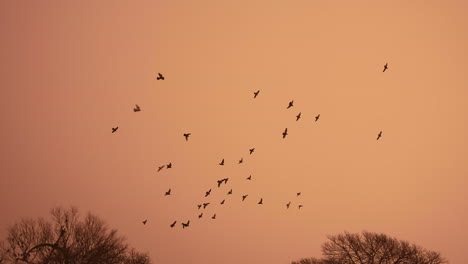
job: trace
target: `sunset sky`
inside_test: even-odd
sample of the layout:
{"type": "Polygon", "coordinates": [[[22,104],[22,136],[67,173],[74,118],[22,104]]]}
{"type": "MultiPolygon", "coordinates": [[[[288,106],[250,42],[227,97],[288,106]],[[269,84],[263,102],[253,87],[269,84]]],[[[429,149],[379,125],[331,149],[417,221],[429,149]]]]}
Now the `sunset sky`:
{"type": "Polygon", "coordinates": [[[54,206],[76,206],[83,217],[90,210],[124,235],[133,247],[150,254],[153,263],[237,264],[286,263],[303,258],[321,256],[321,245],[334,233],[367,231],[387,234],[439,252],[453,264],[466,264],[468,228],[468,1],[460,0],[351,0],[282,0],[172,0],[122,1],[0,0],[0,240],[5,239],[7,227],[24,217],[47,217],[54,206]],[[196,204],[210,202],[201,220],[196,204]],[[218,189],[217,180],[229,177],[229,182],[218,189]],[[170,162],[173,166],[158,173],[157,168],[170,162]],[[191,220],[190,228],[182,229],[179,223],[191,220]],[[165,81],[155,79],[158,71],[166,77],[165,81]],[[283,140],[281,134],[287,126],[289,135],[283,140]],[[142,108],[142,112],[132,112],[136,103],[142,108]],[[179,221],[173,230],[168,226],[175,220],[179,221]],[[379,131],[383,131],[381,140],[375,140],[379,131]],[[182,133],[192,133],[186,142],[182,133]],[[296,123],[296,116],[300,111],[303,117],[296,123]],[[173,195],[163,196],[170,187],[173,195]],[[286,109],[292,99],[295,107],[286,109]],[[211,188],[211,195],[205,198],[205,192],[211,188]],[[261,90],[256,100],[252,93],[261,90]],[[217,165],[224,157],[225,166],[217,165]],[[388,71],[381,72],[388,61],[388,71]],[[233,195],[225,195],[232,187],[233,195]]]}

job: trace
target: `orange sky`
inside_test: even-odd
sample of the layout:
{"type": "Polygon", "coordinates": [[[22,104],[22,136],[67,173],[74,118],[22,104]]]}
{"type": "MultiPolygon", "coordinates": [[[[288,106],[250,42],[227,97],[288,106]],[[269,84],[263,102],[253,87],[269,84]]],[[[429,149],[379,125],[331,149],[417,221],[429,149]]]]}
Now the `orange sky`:
{"type": "Polygon", "coordinates": [[[47,216],[51,207],[76,205],[82,213],[94,212],[122,234],[139,250],[149,252],[154,263],[285,263],[305,257],[320,257],[320,246],[329,234],[367,230],[391,235],[440,252],[452,263],[465,263],[467,258],[468,216],[467,114],[468,2],[460,0],[331,1],[327,0],[147,1],[0,1],[0,68],[0,145],[0,238],[5,238],[7,226],[23,217],[47,216]],[[169,228],[169,223],[191,219],[190,229],[169,228]],[[199,220],[196,205],[204,201],[213,203],[205,210],[205,217],[199,220]],[[173,162],[173,168],[156,173],[157,166],[173,162]],[[216,188],[216,180],[230,177],[229,184],[216,188]],[[167,77],[163,82],[154,80],[159,71],[167,77]],[[131,110],[138,103],[143,110],[137,114],[131,110]],[[287,126],[289,134],[284,141],[280,135],[287,126]],[[193,133],[187,143],[181,134],[188,132],[193,133]],[[387,61],[390,69],[382,74],[382,67],[387,61]],[[253,101],[253,92],[259,89],[261,94],[253,101]],[[381,129],[384,136],[378,141],[374,140],[381,129]],[[163,197],[168,188],[172,188],[172,196],[163,197]],[[294,100],[294,107],[286,110],[289,100],[294,100]],[[294,118],[300,111],[303,117],[297,123],[294,118]],[[111,134],[112,126],[119,126],[118,133],[111,134]],[[217,165],[223,157],[227,161],[224,167],[217,165]],[[291,210],[284,209],[287,201],[292,201],[291,210]],[[204,192],[211,188],[212,194],[204,199],[204,192]],[[265,200],[262,206],[256,204],[261,196],[265,200]],[[321,114],[320,121],[313,122],[316,114],[321,114]],[[249,195],[245,202],[240,202],[243,194],[249,195]],[[225,196],[231,187],[234,195],[225,196]],[[208,218],[216,212],[217,220],[208,218]],[[247,150],[257,148],[251,156],[247,150]],[[244,164],[236,164],[242,156],[244,164]],[[245,180],[251,173],[253,181],[245,180]],[[140,223],[148,218],[146,227],[140,223]]]}

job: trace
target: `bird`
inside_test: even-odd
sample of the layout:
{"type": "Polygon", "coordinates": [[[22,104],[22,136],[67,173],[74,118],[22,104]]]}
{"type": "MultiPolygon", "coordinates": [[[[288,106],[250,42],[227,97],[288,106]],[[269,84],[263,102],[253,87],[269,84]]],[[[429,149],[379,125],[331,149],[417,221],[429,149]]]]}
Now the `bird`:
{"type": "Polygon", "coordinates": [[[171,195],[171,189],[169,189],[166,193],[165,191],[165,196],[171,195]]]}
{"type": "Polygon", "coordinates": [[[182,227],[185,228],[185,227],[189,227],[190,221],[189,219],[187,222],[188,223],[182,223],[182,227]]]}
{"type": "Polygon", "coordinates": [[[383,72],[385,72],[388,68],[388,64],[387,62],[384,66],[383,72]]]}
{"type": "Polygon", "coordinates": [[[215,213],[212,217],[212,219],[216,219],[216,215],[215,213]]]}
{"type": "Polygon", "coordinates": [[[299,192],[298,191],[297,196],[300,196],[301,194],[301,192],[299,192]]]}
{"type": "Polygon", "coordinates": [[[222,183],[223,183],[224,179],[220,180],[217,180],[218,185],[218,189],[222,183]]]}
{"type": "Polygon", "coordinates": [[[221,201],[220,204],[223,205],[225,201],[225,199],[221,201]]]}
{"type": "Polygon", "coordinates": [[[202,206],[202,204],[200,204],[198,205],[197,206],[199,210],[202,206]]]}
{"type": "Polygon", "coordinates": [[[238,163],[239,164],[243,163],[243,158],[241,158],[238,163]]]}
{"type": "Polygon", "coordinates": [[[162,170],[165,166],[164,164],[163,166],[159,166],[158,168],[158,172],[162,170]]]}
{"type": "Polygon", "coordinates": [[[302,204],[300,205],[298,205],[298,209],[300,209],[304,206],[302,204]]]}
{"type": "Polygon", "coordinates": [[[134,110],[133,108],[134,112],[138,112],[142,110],[141,109],[136,103],[134,110]]]}
{"type": "Polygon", "coordinates": [[[243,195],[242,197],[242,201],[243,201],[249,196],[247,195],[243,195]]]}
{"type": "Polygon", "coordinates": [[[164,80],[165,79],[163,75],[160,73],[158,73],[159,77],[158,75],[157,80],[164,80]]]}
{"type": "Polygon", "coordinates": [[[254,99],[257,97],[260,91],[259,89],[258,91],[254,92],[254,99]]]}
{"type": "Polygon", "coordinates": [[[382,131],[380,131],[377,137],[377,140],[379,140],[382,135],[382,131]]]}
{"type": "Polygon", "coordinates": [[[211,191],[211,190],[210,188],[207,192],[206,190],[205,197],[206,197],[210,195],[211,191]]]}
{"type": "Polygon", "coordinates": [[[184,133],[183,135],[185,138],[187,142],[188,140],[188,139],[191,134],[192,133],[184,133]]]}
{"type": "Polygon", "coordinates": [[[204,209],[211,203],[203,203],[203,209],[204,209]]]}
{"type": "Polygon", "coordinates": [[[296,117],[296,121],[298,121],[301,117],[301,111],[296,117]]]}
{"type": "Polygon", "coordinates": [[[287,131],[287,127],[282,134],[283,135],[283,139],[288,135],[287,131]]]}
{"type": "Polygon", "coordinates": [[[113,133],[117,131],[119,127],[115,127],[115,129],[113,126],[112,130],[112,134],[113,133]]]}
{"type": "Polygon", "coordinates": [[[250,155],[255,151],[255,148],[251,148],[253,149],[249,149],[250,155]]]}
{"type": "Polygon", "coordinates": [[[198,217],[199,219],[202,218],[203,214],[202,212],[198,217]]]}
{"type": "Polygon", "coordinates": [[[259,204],[263,204],[263,199],[261,197],[261,200],[257,203],[259,204]]]}
{"type": "Polygon", "coordinates": [[[294,101],[293,100],[289,102],[287,109],[291,108],[292,106],[293,108],[293,103],[294,101]]]}
{"type": "Polygon", "coordinates": [[[222,180],[225,182],[223,183],[227,184],[227,183],[229,179],[230,178],[226,178],[222,180]]]}
{"type": "Polygon", "coordinates": [[[170,163],[166,165],[167,170],[168,169],[172,168],[172,163],[170,163]]]}
{"type": "Polygon", "coordinates": [[[250,176],[245,179],[250,180],[251,180],[251,175],[248,175],[250,176]]]}
{"type": "Polygon", "coordinates": [[[147,221],[148,220],[146,220],[142,221],[143,224],[146,225],[147,221]]]}
{"type": "Polygon", "coordinates": [[[290,202],[286,204],[287,209],[289,209],[289,208],[291,204],[291,202],[290,202]]]}
{"type": "Polygon", "coordinates": [[[218,164],[222,166],[224,165],[224,159],[222,159],[222,161],[218,164]]]}
{"type": "Polygon", "coordinates": [[[174,221],[170,226],[172,229],[174,227],[177,222],[178,221],[174,221]]]}
{"type": "Polygon", "coordinates": [[[315,122],[317,122],[320,117],[320,114],[318,114],[315,118],[315,122]]]}
{"type": "Polygon", "coordinates": [[[227,194],[227,195],[231,195],[232,193],[232,188],[227,194]]]}

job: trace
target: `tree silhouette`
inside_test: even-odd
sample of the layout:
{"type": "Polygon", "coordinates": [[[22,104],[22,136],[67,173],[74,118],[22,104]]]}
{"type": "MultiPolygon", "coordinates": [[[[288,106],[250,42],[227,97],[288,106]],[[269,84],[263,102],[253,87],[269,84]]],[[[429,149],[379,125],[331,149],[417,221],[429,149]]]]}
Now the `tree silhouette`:
{"type": "Polygon", "coordinates": [[[105,264],[109,263],[116,264],[149,264],[150,260],[147,254],[140,253],[133,249],[129,250],[124,238],[117,235],[117,230],[113,229],[109,230],[104,221],[89,212],[83,220],[79,220],[78,210],[72,206],[69,210],[58,207],[51,210],[52,220],[50,222],[40,218],[36,220],[30,218],[21,220],[8,228],[6,241],[0,241],[0,263],[59,264],[89,264],[100,263],[105,264]]]}
{"type": "Polygon", "coordinates": [[[437,252],[431,251],[405,241],[399,240],[390,237],[384,234],[379,234],[365,231],[361,234],[352,234],[347,232],[334,236],[328,236],[329,241],[322,245],[322,253],[324,257],[321,259],[311,258],[292,262],[292,264],[440,264],[449,263],[437,252]]]}

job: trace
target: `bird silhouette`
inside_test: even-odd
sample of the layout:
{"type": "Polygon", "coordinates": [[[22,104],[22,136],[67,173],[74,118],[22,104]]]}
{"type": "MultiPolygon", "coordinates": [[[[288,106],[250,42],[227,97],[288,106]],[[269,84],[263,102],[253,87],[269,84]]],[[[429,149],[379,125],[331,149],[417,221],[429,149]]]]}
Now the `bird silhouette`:
{"type": "Polygon", "coordinates": [[[188,223],[182,223],[183,230],[185,227],[189,227],[190,221],[189,219],[187,222],[188,223]]]}
{"type": "Polygon", "coordinates": [[[301,194],[301,192],[299,192],[298,191],[297,196],[300,196],[301,194]]]}
{"type": "Polygon", "coordinates": [[[143,224],[146,225],[147,221],[148,220],[146,220],[142,221],[143,224]]]}
{"type": "Polygon", "coordinates": [[[166,165],[167,170],[168,169],[172,168],[172,163],[170,163],[166,165]]]}
{"type": "Polygon", "coordinates": [[[301,117],[301,111],[296,117],[296,121],[298,121],[301,117]]]}
{"type": "Polygon", "coordinates": [[[387,62],[384,66],[383,72],[385,72],[388,68],[388,64],[387,62]]]}
{"type": "Polygon", "coordinates": [[[165,191],[165,196],[171,195],[171,189],[169,189],[166,193],[165,191]]]}
{"type": "Polygon", "coordinates": [[[202,206],[202,204],[200,204],[198,205],[197,206],[199,210],[202,206]]]}
{"type": "Polygon", "coordinates": [[[164,80],[165,79],[163,75],[160,73],[158,73],[159,77],[158,75],[157,80],[164,80]]]}
{"type": "Polygon", "coordinates": [[[377,140],[379,140],[382,135],[382,131],[380,131],[377,137],[377,140]]]}
{"type": "Polygon", "coordinates": [[[317,122],[320,117],[320,114],[318,114],[315,118],[315,122],[317,122]]]}
{"type": "Polygon", "coordinates": [[[293,100],[289,102],[287,109],[291,108],[292,107],[293,107],[294,100],[293,102],[293,100]]]}
{"type": "Polygon", "coordinates": [[[141,109],[136,103],[134,110],[133,108],[134,112],[138,112],[142,110],[141,109]]]}
{"type": "Polygon", "coordinates": [[[158,172],[162,170],[165,166],[164,164],[163,166],[159,166],[158,168],[158,172]]]}
{"type": "Polygon", "coordinates": [[[282,134],[283,135],[283,139],[288,135],[287,131],[287,127],[282,134]]]}
{"type": "Polygon", "coordinates": [[[251,175],[248,175],[250,176],[245,179],[250,180],[251,180],[251,175]]]}
{"type": "Polygon", "coordinates": [[[224,166],[224,159],[222,159],[222,161],[218,164],[222,166],[223,164],[224,166]]]}
{"type": "Polygon", "coordinates": [[[261,197],[261,200],[257,203],[259,204],[263,204],[263,199],[261,197]]]}
{"type": "Polygon", "coordinates": [[[222,183],[223,183],[224,179],[220,180],[217,180],[218,185],[218,189],[222,183]]]}
{"type": "Polygon", "coordinates": [[[211,190],[210,188],[207,192],[206,190],[205,197],[206,197],[210,195],[211,191],[211,190]]]}
{"type": "Polygon", "coordinates": [[[177,222],[178,221],[174,221],[170,226],[172,229],[174,227],[177,222]]]}
{"type": "Polygon", "coordinates": [[[255,148],[251,148],[253,149],[249,149],[250,155],[255,151],[255,148]]]}
{"type": "Polygon", "coordinates": [[[222,206],[225,202],[225,199],[223,199],[220,203],[222,206]]]}
{"type": "Polygon", "coordinates": [[[238,163],[239,164],[243,163],[243,158],[241,158],[238,163]]]}
{"type": "Polygon", "coordinates": [[[232,193],[232,188],[227,194],[227,195],[231,195],[232,193]]]}
{"type": "Polygon", "coordinates": [[[203,203],[203,209],[204,209],[211,203],[203,203]]]}
{"type": "Polygon", "coordinates": [[[243,195],[242,197],[242,201],[243,201],[249,196],[247,195],[243,195]]]}
{"type": "Polygon", "coordinates": [[[286,204],[287,209],[289,209],[289,208],[291,204],[291,202],[290,202],[286,204]]]}
{"type": "Polygon", "coordinates": [[[258,91],[254,92],[254,99],[257,97],[260,91],[259,89],[258,91]]]}
{"type": "Polygon", "coordinates": [[[230,178],[224,178],[223,180],[226,185],[227,183],[229,179],[230,178]]]}
{"type": "Polygon", "coordinates": [[[216,219],[216,215],[215,213],[212,217],[212,219],[216,219]]]}
{"type": "Polygon", "coordinates": [[[303,206],[304,205],[298,205],[298,209],[301,209],[303,206]]]}
{"type": "Polygon", "coordinates": [[[184,133],[183,135],[185,138],[187,142],[188,140],[188,139],[191,134],[192,133],[184,133]]]}
{"type": "Polygon", "coordinates": [[[118,129],[120,127],[116,127],[114,128],[113,126],[112,131],[112,133],[115,133],[118,129]]]}
{"type": "Polygon", "coordinates": [[[203,214],[202,212],[198,217],[199,219],[202,218],[203,214]]]}

